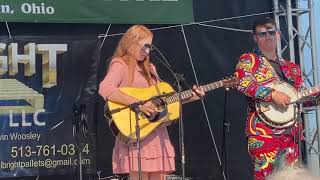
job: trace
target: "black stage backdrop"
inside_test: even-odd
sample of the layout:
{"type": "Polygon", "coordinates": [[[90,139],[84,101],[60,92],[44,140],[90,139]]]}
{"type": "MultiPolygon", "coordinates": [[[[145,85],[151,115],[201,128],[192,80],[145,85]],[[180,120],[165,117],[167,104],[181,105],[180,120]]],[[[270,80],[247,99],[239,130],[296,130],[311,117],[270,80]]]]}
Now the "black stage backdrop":
{"type": "MultiPolygon", "coordinates": [[[[236,91],[230,91],[225,102],[225,89],[218,89],[206,94],[204,101],[209,119],[209,124],[213,130],[213,133],[219,153],[226,168],[226,173],[230,180],[243,179],[252,179],[252,165],[247,150],[244,131],[246,112],[246,99],[236,91]],[[223,122],[224,118],[231,123],[229,133],[223,142],[223,122]],[[224,106],[227,102],[226,115],[224,117],[224,106]],[[221,157],[223,152],[226,156],[226,161],[221,157]],[[226,146],[222,148],[225,141],[226,146]]],[[[253,42],[250,33],[233,31],[196,25],[184,26],[184,30],[198,80],[200,84],[206,84],[223,78],[232,74],[237,62],[237,58],[241,53],[252,50],[253,42]]],[[[210,134],[201,102],[193,102],[183,106],[183,118],[185,130],[186,170],[187,176],[196,179],[207,180],[222,179],[218,158],[210,134]]],[[[245,0],[241,1],[234,0],[218,1],[196,0],[194,4],[195,22],[203,21],[272,11],[272,1],[245,0]]],[[[187,80],[191,85],[196,82],[189,59],[185,41],[180,27],[154,31],[154,43],[162,52],[176,71],[184,74],[187,80]]],[[[73,37],[98,35],[103,33],[107,30],[108,24],[49,24],[27,23],[9,23],[12,36],[23,35],[64,36],[73,37]]],[[[114,139],[108,128],[103,115],[103,100],[97,96],[93,119],[96,129],[91,129],[91,134],[96,135],[96,160],[97,170],[102,172],[100,177],[112,175],[111,162],[112,149],[114,144],[114,139]]],[[[102,80],[107,68],[107,58],[112,55],[120,36],[113,36],[105,39],[100,55],[100,61],[98,75],[98,82],[102,80]]],[[[251,29],[252,22],[257,16],[226,20],[208,23],[208,25],[229,27],[239,29],[251,29]]],[[[169,127],[170,137],[175,146],[176,154],[177,174],[181,174],[178,133],[178,124],[169,127]]],[[[173,78],[160,62],[153,58],[152,62],[158,67],[158,71],[163,80],[174,84],[173,78]]],[[[130,25],[112,25],[109,34],[120,33],[125,31],[130,25]]],[[[59,176],[41,176],[40,179],[76,179],[76,175],[61,175],[59,176]]],[[[7,35],[5,23],[1,23],[0,35],[7,35]]],[[[90,178],[86,175],[83,179],[96,179],[99,177],[92,174],[90,178]]],[[[147,25],[151,28],[162,27],[164,25],[147,25]]],[[[13,178],[16,179],[34,179],[34,177],[13,178]]],[[[75,81],[78,77],[72,77],[75,81]]]]}

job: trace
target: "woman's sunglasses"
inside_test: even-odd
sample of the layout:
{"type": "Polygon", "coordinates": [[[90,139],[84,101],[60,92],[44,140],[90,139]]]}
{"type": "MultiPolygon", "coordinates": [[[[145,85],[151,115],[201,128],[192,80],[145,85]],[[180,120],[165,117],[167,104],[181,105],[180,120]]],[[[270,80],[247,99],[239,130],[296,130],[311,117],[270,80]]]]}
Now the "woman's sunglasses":
{"type": "Polygon", "coordinates": [[[142,50],[144,50],[144,51],[148,49],[150,50],[148,51],[152,51],[153,47],[153,45],[148,43],[146,43],[142,46],[142,50]]]}

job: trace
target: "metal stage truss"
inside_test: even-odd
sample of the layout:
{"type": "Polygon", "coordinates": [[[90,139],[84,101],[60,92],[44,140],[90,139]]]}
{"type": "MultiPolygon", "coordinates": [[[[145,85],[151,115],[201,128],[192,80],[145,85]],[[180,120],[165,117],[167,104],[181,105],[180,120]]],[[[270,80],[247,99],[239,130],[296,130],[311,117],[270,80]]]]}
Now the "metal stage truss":
{"type": "MultiPolygon", "coordinates": [[[[278,50],[280,57],[285,51],[289,53],[290,60],[295,61],[299,59],[306,87],[311,87],[319,84],[319,77],[317,60],[316,41],[315,19],[314,12],[314,0],[273,0],[274,10],[274,16],[278,26],[282,33],[282,40],[278,41],[278,50]],[[305,58],[309,56],[311,58],[305,58]],[[286,36],[283,34],[286,33],[286,36]],[[285,23],[287,24],[280,24],[285,23]]],[[[320,153],[319,155],[320,143],[319,139],[320,137],[320,121],[319,117],[320,113],[319,108],[302,108],[302,112],[304,112],[306,144],[306,159],[308,168],[312,170],[314,174],[319,175],[320,153]]]]}

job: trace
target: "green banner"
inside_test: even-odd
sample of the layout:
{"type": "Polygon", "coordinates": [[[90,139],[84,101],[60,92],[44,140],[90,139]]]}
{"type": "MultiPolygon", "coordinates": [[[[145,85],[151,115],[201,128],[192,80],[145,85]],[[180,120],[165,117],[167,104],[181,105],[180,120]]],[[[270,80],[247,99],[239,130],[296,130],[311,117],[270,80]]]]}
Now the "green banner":
{"type": "Polygon", "coordinates": [[[138,23],[147,24],[169,24],[173,23],[176,24],[193,22],[193,11],[192,0],[0,0],[0,21],[15,22],[36,22],[69,23],[109,23],[134,24],[138,23]]]}

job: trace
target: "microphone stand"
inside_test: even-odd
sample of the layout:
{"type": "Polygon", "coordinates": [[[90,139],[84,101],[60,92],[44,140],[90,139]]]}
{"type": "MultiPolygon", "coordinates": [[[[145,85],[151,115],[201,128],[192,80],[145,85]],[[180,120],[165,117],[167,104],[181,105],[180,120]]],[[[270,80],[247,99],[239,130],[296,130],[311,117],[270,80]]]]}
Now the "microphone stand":
{"type": "Polygon", "coordinates": [[[162,61],[159,57],[155,55],[155,56],[161,63],[163,65],[167,68],[174,77],[179,87],[180,83],[178,82],[182,82],[183,86],[184,86],[189,89],[191,89],[200,99],[204,99],[203,98],[195,89],[191,88],[191,87],[187,82],[183,76],[184,76],[183,74],[175,73],[173,70],[173,69],[170,64],[158,48],[154,45],[152,45],[152,51],[153,49],[157,51],[163,59],[165,61],[162,61]]]}
{"type": "Polygon", "coordinates": [[[222,145],[222,156],[223,160],[221,165],[222,173],[223,177],[224,175],[224,180],[227,180],[228,178],[228,173],[225,174],[226,171],[227,173],[227,138],[229,134],[230,122],[228,121],[227,114],[227,99],[229,90],[230,89],[226,88],[224,98],[224,113],[223,124],[222,145]]]}
{"type": "MultiPolygon", "coordinates": [[[[309,101],[311,102],[317,99],[313,97],[307,97],[296,101],[289,103],[294,105],[294,108],[295,112],[293,113],[298,113],[296,112],[297,110],[299,114],[297,114],[297,121],[296,123],[298,127],[298,135],[294,134],[294,141],[298,143],[298,153],[299,151],[298,157],[298,161],[300,164],[301,165],[303,164],[302,157],[302,145],[301,138],[302,134],[300,125],[302,125],[301,110],[303,103],[309,101]],[[296,138],[295,140],[296,136],[298,136],[297,139],[296,138]]],[[[307,142],[306,138],[305,141],[307,142]]]]}
{"type": "Polygon", "coordinates": [[[159,57],[155,55],[156,58],[160,61],[162,65],[168,69],[173,76],[176,81],[178,89],[180,109],[179,107],[179,140],[181,156],[181,162],[182,176],[182,180],[185,180],[185,157],[184,138],[184,134],[182,110],[182,98],[181,94],[182,90],[180,83],[181,82],[186,88],[191,89],[201,100],[202,98],[202,96],[189,85],[186,81],[182,74],[175,73],[172,69],[172,68],[170,64],[161,52],[156,46],[152,45],[152,49],[155,49],[160,55],[164,61],[162,61],[159,57]]]}
{"type": "MultiPolygon", "coordinates": [[[[119,112],[125,109],[130,108],[135,114],[135,119],[136,123],[135,128],[136,141],[136,145],[138,150],[137,152],[138,156],[138,172],[139,180],[142,180],[141,163],[141,145],[140,136],[139,115],[141,111],[139,109],[139,105],[145,104],[143,103],[147,101],[139,101],[128,105],[121,108],[113,109],[115,110],[110,111],[111,114],[119,112]]],[[[129,143],[132,145],[132,142],[129,143]]]]}
{"type": "Polygon", "coordinates": [[[83,144],[87,134],[86,130],[87,128],[87,124],[85,123],[86,117],[85,110],[86,112],[86,107],[84,104],[80,104],[78,107],[75,103],[73,106],[73,135],[77,149],[78,155],[78,179],[81,180],[83,179],[83,169],[81,161],[82,161],[82,156],[83,144]]]}
{"type": "Polygon", "coordinates": [[[293,128],[295,128],[295,125],[297,125],[298,129],[298,134],[296,134],[296,130],[294,129],[293,130],[294,132],[293,137],[294,143],[297,143],[298,145],[298,147],[297,148],[295,144],[295,152],[299,151],[298,152],[298,164],[302,165],[302,154],[301,149],[302,151],[301,146],[302,148],[301,143],[301,133],[300,124],[302,124],[301,119],[301,113],[300,109],[302,105],[301,106],[302,101],[297,101],[294,105],[293,103],[294,108],[294,112],[295,114],[298,113],[296,118],[297,118],[296,124],[292,127],[293,128]]]}
{"type": "Polygon", "coordinates": [[[141,105],[148,101],[155,99],[169,96],[173,94],[174,93],[167,93],[161,95],[155,96],[147,100],[141,101],[136,102],[128,105],[121,108],[113,109],[115,110],[110,111],[111,114],[119,112],[125,109],[130,108],[135,114],[135,119],[136,123],[135,128],[135,134],[137,139],[136,141],[136,145],[138,150],[137,155],[138,153],[138,172],[139,180],[142,180],[141,163],[141,148],[140,131],[139,120],[140,120],[139,116],[140,112],[142,115],[142,113],[139,108],[139,105],[141,105]]]}
{"type": "Polygon", "coordinates": [[[139,118],[139,114],[140,110],[139,109],[139,105],[142,105],[143,103],[144,102],[140,101],[139,102],[128,105],[129,108],[132,109],[135,113],[135,119],[136,123],[135,127],[136,133],[135,131],[136,137],[137,138],[136,145],[138,150],[137,154],[138,152],[138,172],[139,180],[142,180],[141,163],[141,148],[140,133],[139,118]]]}

